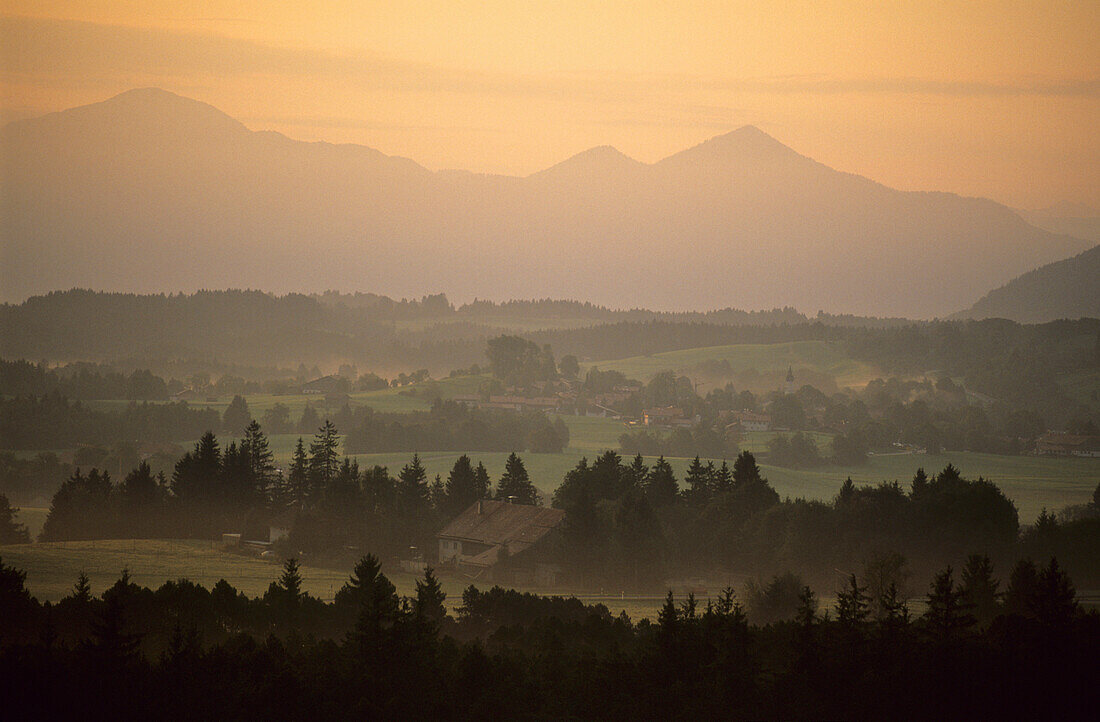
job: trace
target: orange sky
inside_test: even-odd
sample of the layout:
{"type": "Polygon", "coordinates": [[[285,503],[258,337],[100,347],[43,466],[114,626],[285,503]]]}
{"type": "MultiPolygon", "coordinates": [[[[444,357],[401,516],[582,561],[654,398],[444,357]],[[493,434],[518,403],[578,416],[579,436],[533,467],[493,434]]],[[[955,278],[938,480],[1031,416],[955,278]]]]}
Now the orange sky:
{"type": "Polygon", "coordinates": [[[908,190],[944,190],[990,197],[1017,207],[1036,208],[1064,201],[1100,206],[1100,2],[1046,2],[600,2],[432,1],[280,3],[245,1],[6,0],[0,26],[0,109],[7,120],[101,100],[134,86],[157,86],[211,103],[256,129],[275,129],[298,139],[361,143],[430,167],[522,174],[534,172],[594,145],[610,144],[648,163],[742,124],[755,124],[802,153],[832,166],[908,190]]]}

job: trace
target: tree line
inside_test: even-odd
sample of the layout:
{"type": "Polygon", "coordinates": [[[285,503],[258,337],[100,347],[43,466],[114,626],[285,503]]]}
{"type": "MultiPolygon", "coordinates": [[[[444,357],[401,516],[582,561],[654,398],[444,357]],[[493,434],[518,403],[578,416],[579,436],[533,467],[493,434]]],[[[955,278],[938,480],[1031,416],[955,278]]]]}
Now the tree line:
{"type": "Polygon", "coordinates": [[[813,591],[803,586],[793,620],[754,623],[731,588],[705,600],[669,595],[655,620],[613,616],[606,607],[500,589],[466,588],[452,616],[440,584],[429,568],[410,597],[399,596],[375,556],[362,557],[331,603],[308,594],[296,559],[289,559],[263,596],[250,599],[222,579],[210,589],[181,578],[153,590],[134,583],[127,572],[97,598],[82,573],[70,594],[56,604],[40,603],[26,591],[24,572],[0,562],[0,685],[6,710],[18,717],[92,716],[245,719],[361,715],[368,718],[667,718],[776,719],[1075,718],[1098,701],[1093,667],[1100,644],[1100,616],[1080,608],[1072,582],[1055,560],[1014,575],[1002,597],[988,576],[957,582],[950,567],[935,574],[923,598],[926,611],[918,617],[892,587],[875,596],[853,576],[840,588],[832,609],[822,610],[813,591]],[[994,605],[986,619],[976,615],[992,584],[994,605]]]}

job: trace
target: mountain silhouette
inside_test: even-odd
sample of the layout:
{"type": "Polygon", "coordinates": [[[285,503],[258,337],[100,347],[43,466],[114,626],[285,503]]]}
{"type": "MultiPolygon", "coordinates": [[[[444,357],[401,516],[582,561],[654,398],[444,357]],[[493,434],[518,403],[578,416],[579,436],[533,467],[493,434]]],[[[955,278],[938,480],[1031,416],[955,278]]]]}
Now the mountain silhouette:
{"type": "Polygon", "coordinates": [[[3,160],[3,250],[0,291],[5,301],[72,286],[143,292],[224,287],[257,287],[279,292],[318,289],[367,290],[399,297],[444,291],[453,299],[573,297],[617,307],[643,306],[661,309],[796,306],[805,310],[916,317],[942,316],[971,305],[987,291],[1038,266],[1080,252],[1091,244],[1035,228],[1010,209],[991,201],[942,193],[903,192],[820,164],[748,125],[648,165],[606,146],[590,149],[527,178],[428,170],[414,162],[362,146],[296,141],[274,132],[255,132],[210,105],[156,89],[140,89],[97,103],[7,125],[0,130],[0,156],[3,160]]]}

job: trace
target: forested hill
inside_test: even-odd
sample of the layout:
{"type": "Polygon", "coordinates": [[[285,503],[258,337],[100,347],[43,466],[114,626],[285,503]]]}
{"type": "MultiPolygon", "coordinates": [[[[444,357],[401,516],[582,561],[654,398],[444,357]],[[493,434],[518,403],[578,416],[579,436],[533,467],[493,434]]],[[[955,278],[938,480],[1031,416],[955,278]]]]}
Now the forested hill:
{"type": "Polygon", "coordinates": [[[1064,318],[1072,319],[1085,317],[1100,318],[1100,245],[1076,256],[1046,265],[1025,274],[990,292],[969,309],[957,315],[961,318],[1005,318],[1024,323],[1038,323],[1064,318]]]}
{"type": "Polygon", "coordinates": [[[21,304],[0,305],[0,356],[8,359],[114,361],[129,359],[197,359],[256,366],[315,364],[326,366],[343,361],[368,364],[382,371],[427,367],[437,372],[484,362],[484,340],[501,333],[522,333],[565,353],[569,347],[582,357],[607,358],[706,345],[817,339],[824,333],[817,326],[894,326],[909,323],[905,320],[820,315],[813,320],[792,308],[748,312],[730,308],[700,313],[661,313],[641,309],[615,310],[576,301],[543,300],[496,303],[480,301],[457,307],[441,294],[416,300],[397,300],[374,294],[273,295],[252,290],[203,291],[192,294],[144,295],[105,293],[76,289],[31,298],[21,304]],[[645,335],[655,343],[640,346],[629,339],[632,324],[646,324],[652,329],[645,335]]]}

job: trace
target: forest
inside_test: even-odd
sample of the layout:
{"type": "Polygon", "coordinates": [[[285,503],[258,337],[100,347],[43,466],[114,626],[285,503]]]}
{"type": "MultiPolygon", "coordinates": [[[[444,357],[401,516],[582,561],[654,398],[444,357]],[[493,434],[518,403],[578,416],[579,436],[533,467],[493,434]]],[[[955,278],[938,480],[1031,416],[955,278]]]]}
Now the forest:
{"type": "Polygon", "coordinates": [[[665,718],[777,719],[1075,718],[1098,701],[1094,654],[1100,639],[1100,616],[1079,607],[1073,582],[1056,561],[1018,563],[1004,584],[979,557],[958,577],[950,566],[938,571],[924,588],[924,613],[912,611],[893,585],[874,593],[852,574],[826,609],[807,586],[797,590],[797,613],[789,621],[766,621],[729,588],[707,600],[669,595],[656,620],[635,620],[575,600],[470,586],[451,605],[429,568],[410,597],[399,597],[375,556],[362,556],[331,604],[302,592],[297,560],[290,557],[262,597],[247,598],[223,579],[209,589],[184,579],[168,581],[155,590],[133,584],[126,571],[97,598],[82,574],[58,604],[41,604],[26,591],[23,572],[0,561],[0,684],[6,709],[24,718],[55,718],[94,710],[114,718],[231,719],[330,717],[469,719],[496,717],[636,719],[665,718]]]}

